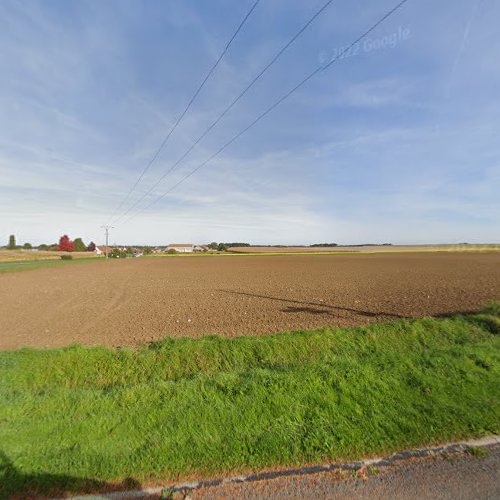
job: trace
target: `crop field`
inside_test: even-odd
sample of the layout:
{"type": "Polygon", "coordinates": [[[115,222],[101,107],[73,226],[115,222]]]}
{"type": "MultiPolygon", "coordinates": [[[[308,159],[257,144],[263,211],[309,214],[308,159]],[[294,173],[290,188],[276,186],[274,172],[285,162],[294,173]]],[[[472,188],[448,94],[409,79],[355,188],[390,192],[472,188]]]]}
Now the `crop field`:
{"type": "Polygon", "coordinates": [[[229,250],[234,253],[253,254],[274,254],[305,253],[309,254],[324,253],[375,253],[406,252],[465,252],[500,251],[500,245],[496,244],[446,244],[424,245],[379,245],[345,246],[316,247],[307,246],[303,247],[299,246],[274,247],[270,246],[233,247],[229,250]]]}
{"type": "MultiPolygon", "coordinates": [[[[0,250],[0,263],[41,261],[52,260],[59,260],[62,255],[68,254],[67,252],[55,251],[44,251],[16,250],[0,250]]],[[[71,252],[71,256],[75,259],[86,258],[84,259],[99,257],[93,252],[71,252]]]]}
{"type": "Polygon", "coordinates": [[[500,254],[496,253],[420,253],[357,255],[289,256],[178,258],[144,258],[104,262],[87,262],[77,266],[54,266],[21,273],[0,273],[0,350],[28,347],[58,347],[73,343],[113,346],[137,345],[167,337],[199,337],[210,334],[219,334],[228,337],[265,334],[322,327],[347,327],[407,318],[476,311],[485,305],[500,298],[500,254]]]}

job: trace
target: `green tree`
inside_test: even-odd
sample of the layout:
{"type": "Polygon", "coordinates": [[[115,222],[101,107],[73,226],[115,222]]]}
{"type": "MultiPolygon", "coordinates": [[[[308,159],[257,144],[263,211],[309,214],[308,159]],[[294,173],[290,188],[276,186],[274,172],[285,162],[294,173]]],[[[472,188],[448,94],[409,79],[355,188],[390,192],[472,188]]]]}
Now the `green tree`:
{"type": "Polygon", "coordinates": [[[211,242],[211,243],[207,245],[209,249],[216,250],[217,250],[218,246],[218,243],[216,242],[211,242]]]}
{"type": "Polygon", "coordinates": [[[151,247],[147,246],[145,246],[143,251],[144,255],[149,255],[153,253],[153,249],[151,247]]]}
{"type": "Polygon", "coordinates": [[[109,256],[111,258],[116,258],[114,259],[122,258],[126,258],[127,256],[126,252],[121,250],[118,248],[113,248],[110,253],[109,256]]]}
{"type": "Polygon", "coordinates": [[[217,248],[218,251],[220,252],[224,252],[228,250],[227,246],[223,243],[220,243],[217,248]]]}
{"type": "Polygon", "coordinates": [[[85,252],[87,249],[86,245],[84,243],[81,238],[76,238],[73,243],[74,243],[74,245],[75,251],[80,252],[85,252]]]}
{"type": "Polygon", "coordinates": [[[38,250],[48,250],[49,248],[50,247],[46,244],[41,244],[38,246],[38,250]]]}
{"type": "Polygon", "coordinates": [[[10,235],[9,240],[9,242],[7,247],[9,250],[13,250],[16,249],[16,242],[15,235],[10,235]]]}
{"type": "Polygon", "coordinates": [[[23,248],[24,249],[32,249],[33,247],[29,242],[25,242],[27,243],[24,243],[23,248]]]}

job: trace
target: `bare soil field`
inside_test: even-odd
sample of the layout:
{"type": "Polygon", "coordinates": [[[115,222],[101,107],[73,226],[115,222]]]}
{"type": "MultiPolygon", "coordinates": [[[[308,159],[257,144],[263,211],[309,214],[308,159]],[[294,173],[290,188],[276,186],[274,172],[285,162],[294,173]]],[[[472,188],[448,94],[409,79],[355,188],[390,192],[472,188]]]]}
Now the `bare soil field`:
{"type": "Polygon", "coordinates": [[[53,347],[76,343],[114,346],[135,345],[169,336],[197,337],[209,334],[219,334],[230,337],[240,335],[259,335],[282,331],[331,326],[349,326],[397,319],[477,310],[489,302],[500,299],[500,253],[423,253],[389,254],[301,256],[174,258],[145,258],[103,262],[88,262],[80,266],[60,266],[20,273],[0,274],[0,349],[13,349],[26,346],[53,347]]]}

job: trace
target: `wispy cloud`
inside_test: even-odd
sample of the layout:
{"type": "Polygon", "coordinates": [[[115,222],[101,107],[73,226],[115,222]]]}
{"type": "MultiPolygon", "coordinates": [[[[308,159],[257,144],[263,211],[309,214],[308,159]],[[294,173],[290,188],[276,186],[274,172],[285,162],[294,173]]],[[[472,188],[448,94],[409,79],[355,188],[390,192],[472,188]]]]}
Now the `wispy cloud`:
{"type": "MultiPolygon", "coordinates": [[[[400,14],[373,33],[373,40],[381,40],[403,27],[412,35],[387,50],[369,50],[345,59],[317,77],[221,155],[156,204],[113,232],[116,242],[158,243],[171,241],[244,240],[259,243],[307,243],[317,241],[362,242],[488,241],[498,239],[500,212],[497,192],[500,179],[500,148],[497,137],[500,126],[500,38],[496,34],[500,7],[495,0],[430,2],[410,2],[400,14]]],[[[249,5],[222,0],[210,3],[110,1],[78,3],[6,0],[0,4],[3,27],[0,37],[0,239],[15,231],[21,240],[52,241],[64,232],[99,241],[100,227],[125,194],[163,139],[249,5]]],[[[188,115],[129,202],[134,202],[170,167],[322,2],[280,1],[262,2],[188,115]]],[[[153,200],[197,166],[262,111],[320,63],[321,52],[344,46],[392,4],[387,0],[375,4],[336,2],[300,39],[180,166],[154,192],[153,200]]]]}

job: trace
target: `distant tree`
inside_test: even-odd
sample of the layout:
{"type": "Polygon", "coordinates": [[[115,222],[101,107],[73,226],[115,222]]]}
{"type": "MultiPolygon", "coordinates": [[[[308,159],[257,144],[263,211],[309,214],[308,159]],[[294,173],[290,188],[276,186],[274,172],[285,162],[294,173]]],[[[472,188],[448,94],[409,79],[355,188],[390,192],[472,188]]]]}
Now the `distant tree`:
{"type": "Polygon", "coordinates": [[[339,245],[336,243],[317,243],[319,244],[313,244],[309,246],[311,247],[335,247],[339,245]]]}
{"type": "Polygon", "coordinates": [[[86,251],[87,250],[89,252],[94,252],[96,250],[96,246],[94,242],[92,240],[87,247],[86,251]]]}
{"type": "Polygon", "coordinates": [[[167,253],[168,254],[177,254],[177,251],[174,249],[172,248],[168,250],[167,253]]]}
{"type": "Polygon", "coordinates": [[[145,247],[144,247],[143,251],[144,255],[149,255],[153,253],[153,251],[152,247],[147,246],[145,247]]]}
{"type": "Polygon", "coordinates": [[[59,241],[59,245],[58,246],[60,251],[64,251],[71,252],[75,250],[75,248],[74,244],[67,235],[62,235],[59,241]]]}
{"type": "Polygon", "coordinates": [[[117,248],[113,248],[110,253],[108,257],[116,259],[121,258],[126,258],[127,256],[126,252],[117,248]]]}
{"type": "Polygon", "coordinates": [[[217,250],[218,246],[218,243],[216,242],[211,242],[211,243],[207,245],[209,249],[216,250],[217,250]]]}
{"type": "Polygon", "coordinates": [[[251,246],[249,243],[237,242],[226,243],[228,242],[224,243],[228,248],[235,247],[249,247],[251,246]]]}
{"type": "Polygon", "coordinates": [[[228,250],[227,246],[223,243],[220,243],[217,248],[218,251],[220,252],[224,252],[228,250]]]}
{"type": "Polygon", "coordinates": [[[74,245],[74,250],[78,252],[85,252],[86,250],[86,246],[82,240],[81,238],[76,238],[73,243],[74,245]]]}
{"type": "Polygon", "coordinates": [[[25,244],[24,242],[23,249],[32,249],[33,247],[30,243],[26,242],[25,244]]]}
{"type": "Polygon", "coordinates": [[[13,250],[16,249],[16,242],[15,235],[10,235],[9,240],[9,242],[7,247],[9,250],[13,250]]]}
{"type": "Polygon", "coordinates": [[[48,250],[49,246],[46,244],[41,244],[38,246],[38,250],[44,250],[44,251],[48,250]]]}

